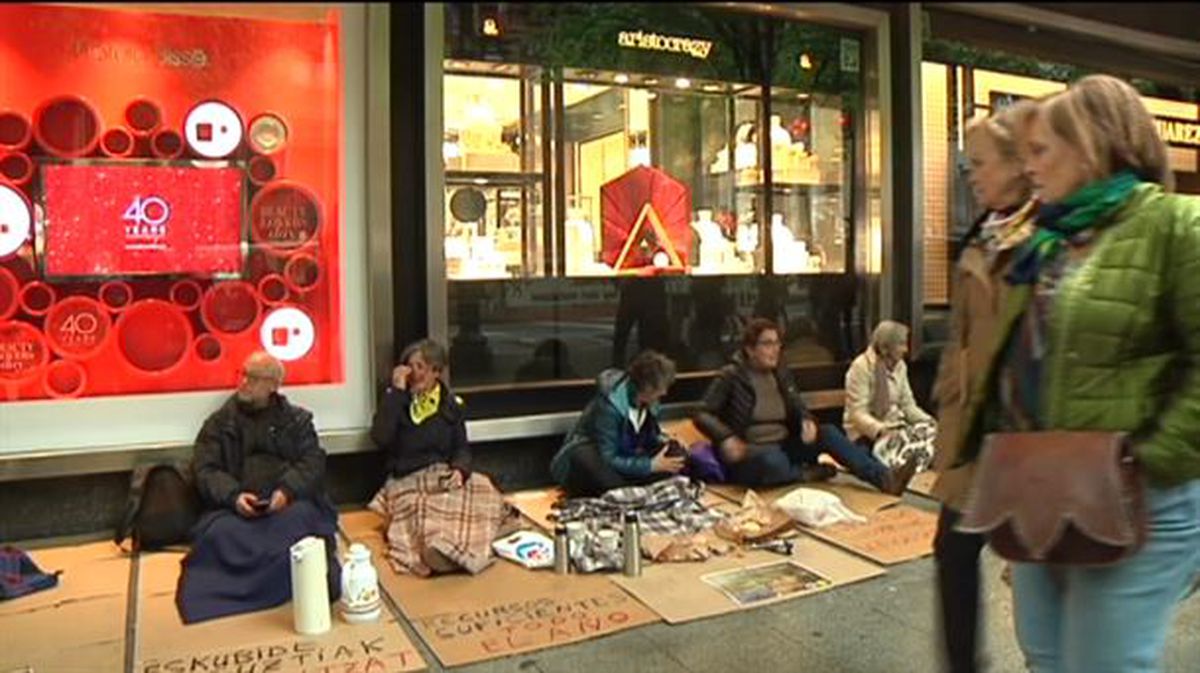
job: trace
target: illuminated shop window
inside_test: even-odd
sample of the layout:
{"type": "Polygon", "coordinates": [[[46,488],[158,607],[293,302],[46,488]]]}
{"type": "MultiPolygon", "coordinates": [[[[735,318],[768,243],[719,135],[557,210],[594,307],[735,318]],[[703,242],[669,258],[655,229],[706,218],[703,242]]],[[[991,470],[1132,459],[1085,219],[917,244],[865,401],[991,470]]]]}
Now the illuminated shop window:
{"type": "Polygon", "coordinates": [[[237,366],[252,350],[265,348],[287,363],[287,385],[343,382],[338,154],[341,129],[339,36],[340,10],[317,4],[283,9],[252,5],[233,7],[8,5],[0,9],[0,186],[0,394],[3,400],[103,396],[229,388],[238,383],[237,366]]]}

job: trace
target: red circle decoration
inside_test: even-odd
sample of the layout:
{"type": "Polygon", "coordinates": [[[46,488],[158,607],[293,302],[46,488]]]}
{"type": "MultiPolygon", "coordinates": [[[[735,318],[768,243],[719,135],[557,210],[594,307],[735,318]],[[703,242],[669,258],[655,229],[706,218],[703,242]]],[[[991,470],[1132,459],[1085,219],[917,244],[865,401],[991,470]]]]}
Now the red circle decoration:
{"type": "Polygon", "coordinates": [[[51,286],[39,281],[35,281],[24,285],[19,295],[21,308],[31,316],[41,316],[46,314],[54,304],[56,299],[56,292],[51,286]]]}
{"type": "Polygon", "coordinates": [[[277,305],[287,301],[289,297],[289,286],[282,276],[278,274],[271,273],[264,276],[260,279],[257,287],[259,296],[264,304],[271,305],[277,305]]]}
{"type": "Polygon", "coordinates": [[[190,311],[196,309],[200,304],[203,297],[203,292],[199,284],[192,280],[180,280],[173,284],[169,291],[170,300],[185,311],[190,311]]]}
{"type": "Polygon", "coordinates": [[[184,148],[184,142],[182,136],[176,131],[169,129],[160,129],[151,136],[151,150],[154,156],[163,159],[172,159],[177,158],[182,155],[184,148]]]}
{"type": "Polygon", "coordinates": [[[113,127],[106,130],[101,137],[100,145],[103,152],[110,157],[127,157],[132,155],[135,149],[135,140],[133,134],[127,129],[123,127],[113,127]]]}
{"type": "Polygon", "coordinates": [[[110,311],[119,312],[125,310],[133,300],[133,291],[131,287],[127,282],[119,280],[114,280],[103,283],[99,289],[98,296],[101,303],[110,311]]]}
{"type": "Polygon", "coordinates": [[[269,157],[262,155],[255,155],[250,160],[248,166],[248,174],[251,182],[259,186],[264,185],[274,179],[276,174],[276,168],[273,160],[269,157]]]}
{"type": "Polygon", "coordinates": [[[200,334],[193,343],[193,351],[196,357],[199,361],[209,363],[214,362],[221,358],[224,348],[220,340],[215,336],[211,334],[200,334]]]}
{"type": "Polygon", "coordinates": [[[6,320],[12,316],[16,311],[19,305],[19,284],[15,275],[6,268],[0,267],[0,321],[6,320]]]}
{"type": "Polygon", "coordinates": [[[32,128],[28,118],[18,112],[10,110],[0,111],[0,149],[20,151],[28,147],[32,138],[32,128]]]}
{"type": "Polygon", "coordinates": [[[124,113],[125,122],[135,135],[148,136],[160,128],[162,121],[162,115],[161,110],[157,103],[145,98],[138,98],[130,102],[127,106],[124,113]]]}
{"type": "Polygon", "coordinates": [[[54,352],[64,357],[85,358],[92,356],[107,343],[111,330],[111,319],[100,303],[90,297],[72,296],[55,303],[46,316],[44,328],[48,343],[54,352]]]}
{"type": "Polygon", "coordinates": [[[12,321],[0,323],[0,381],[15,382],[22,382],[36,375],[49,360],[49,352],[42,334],[35,328],[23,322],[12,321]]]}
{"type": "Polygon", "coordinates": [[[21,186],[28,183],[33,174],[34,164],[26,153],[19,152],[11,152],[0,156],[0,176],[4,177],[13,185],[21,186]]]}
{"type": "Polygon", "coordinates": [[[78,363],[71,360],[58,360],[50,364],[45,373],[43,386],[47,394],[55,398],[74,398],[79,396],[86,387],[87,379],[86,370],[78,363]]]}
{"type": "Polygon", "coordinates": [[[244,281],[230,281],[213,284],[205,294],[201,304],[200,314],[203,322],[211,331],[222,334],[239,334],[251,328],[258,320],[261,309],[257,294],[253,286],[244,281]]]}
{"type": "Polygon", "coordinates": [[[251,234],[254,241],[278,252],[289,252],[314,240],[322,221],[321,205],[315,193],[297,183],[286,181],[274,181],[255,195],[250,205],[251,234]]]}
{"type": "Polygon", "coordinates": [[[293,256],[289,259],[284,268],[283,277],[289,288],[299,294],[305,293],[313,289],[320,280],[320,267],[316,258],[308,254],[301,253],[293,256]]]}
{"type": "Polygon", "coordinates": [[[121,353],[129,364],[140,371],[153,374],[161,374],[169,372],[184,362],[192,341],[192,327],[183,312],[176,305],[157,299],[144,299],[133,303],[119,318],[116,325],[117,344],[121,353]]]}
{"type": "Polygon", "coordinates": [[[64,95],[44,101],[37,109],[34,115],[33,133],[39,145],[51,154],[63,158],[75,158],[85,156],[93,152],[99,141],[102,124],[99,116],[91,104],[81,97],[74,95],[64,95]]]}

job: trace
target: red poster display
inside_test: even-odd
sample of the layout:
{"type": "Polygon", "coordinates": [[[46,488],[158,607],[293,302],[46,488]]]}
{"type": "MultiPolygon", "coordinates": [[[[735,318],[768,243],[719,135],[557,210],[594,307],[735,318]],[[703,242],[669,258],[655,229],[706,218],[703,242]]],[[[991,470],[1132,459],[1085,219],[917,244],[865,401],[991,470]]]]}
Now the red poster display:
{"type": "Polygon", "coordinates": [[[314,11],[310,20],[278,20],[108,8],[12,4],[0,6],[0,170],[0,401],[88,397],[231,388],[243,357],[264,348],[286,362],[288,385],[343,382],[340,172],[342,88],[339,49],[340,10],[314,11]]]}

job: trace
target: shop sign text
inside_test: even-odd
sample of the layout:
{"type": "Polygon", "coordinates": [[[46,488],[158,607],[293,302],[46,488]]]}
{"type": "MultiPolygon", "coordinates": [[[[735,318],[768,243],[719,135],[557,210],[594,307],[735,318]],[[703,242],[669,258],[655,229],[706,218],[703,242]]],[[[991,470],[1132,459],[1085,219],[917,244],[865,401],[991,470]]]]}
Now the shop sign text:
{"type": "Polygon", "coordinates": [[[711,41],[693,38],[674,36],[668,36],[650,32],[645,32],[640,31],[621,31],[618,35],[618,43],[620,47],[640,49],[654,51],[662,51],[686,54],[694,58],[703,60],[707,58],[713,45],[711,41]]]}

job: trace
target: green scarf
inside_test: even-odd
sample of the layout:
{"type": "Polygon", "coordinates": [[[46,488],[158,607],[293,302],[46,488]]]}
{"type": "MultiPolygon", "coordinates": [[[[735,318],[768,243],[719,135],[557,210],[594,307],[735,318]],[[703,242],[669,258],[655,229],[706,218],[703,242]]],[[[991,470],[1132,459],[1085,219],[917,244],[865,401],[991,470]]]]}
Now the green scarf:
{"type": "Polygon", "coordinates": [[[1036,282],[1041,265],[1054,259],[1061,251],[1066,240],[1099,224],[1125,203],[1141,181],[1132,171],[1126,170],[1113,175],[1106,179],[1093,182],[1081,188],[1060,203],[1043,205],[1038,215],[1037,229],[1027,243],[1023,252],[1014,265],[1010,280],[1016,284],[1036,282]]]}

